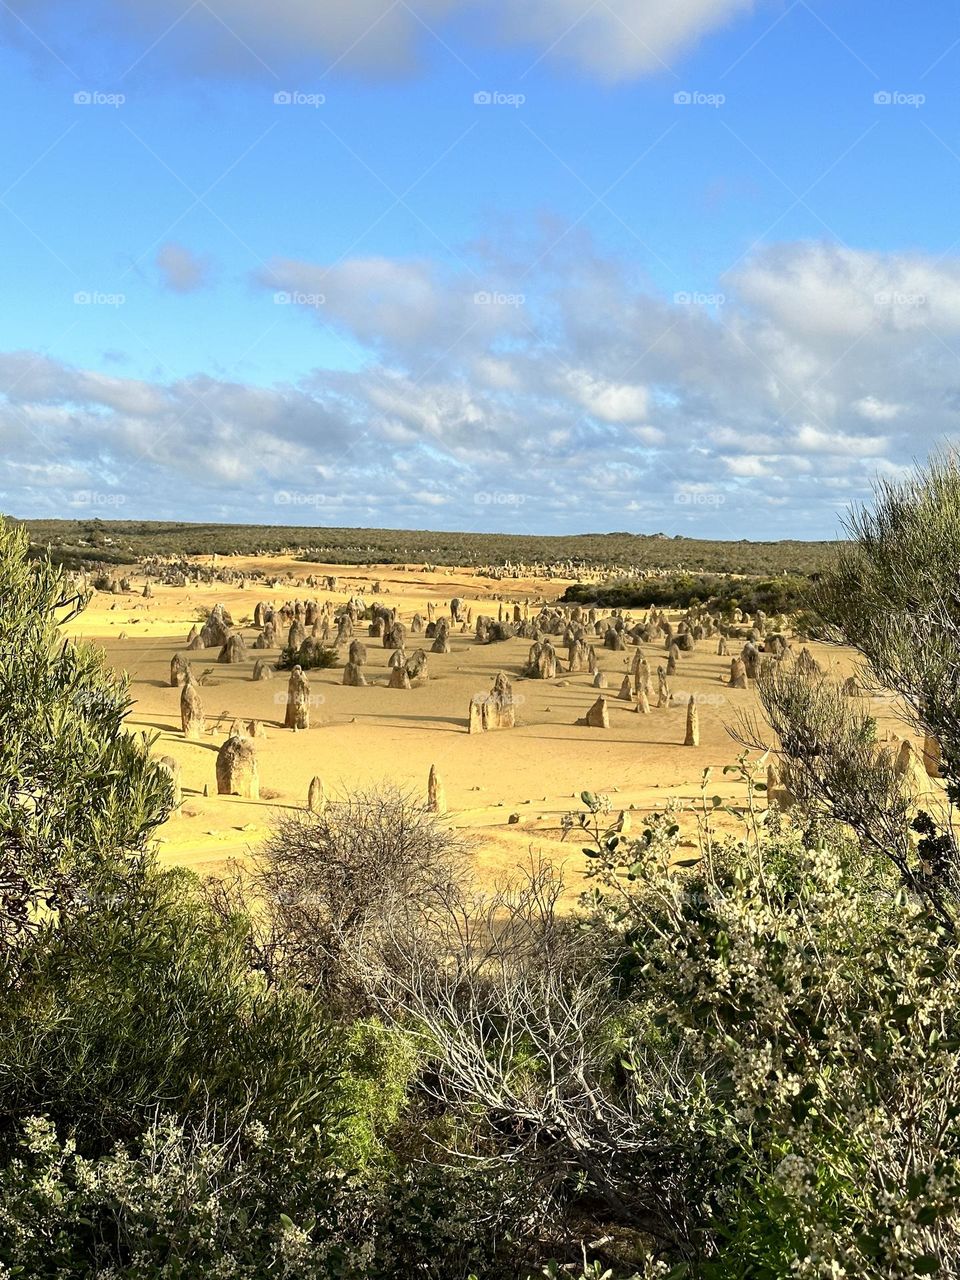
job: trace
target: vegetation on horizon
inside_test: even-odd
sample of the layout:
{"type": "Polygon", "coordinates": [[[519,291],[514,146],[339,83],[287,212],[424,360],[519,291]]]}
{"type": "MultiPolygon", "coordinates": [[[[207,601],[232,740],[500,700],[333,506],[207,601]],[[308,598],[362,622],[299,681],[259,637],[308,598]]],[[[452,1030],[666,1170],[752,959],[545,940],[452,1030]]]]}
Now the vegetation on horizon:
{"type": "Polygon", "coordinates": [[[85,519],[81,520],[29,520],[21,522],[29,534],[33,555],[43,555],[48,548],[55,561],[70,567],[99,562],[128,564],[150,556],[218,555],[299,552],[305,562],[362,565],[416,563],[471,567],[500,566],[507,563],[554,563],[568,560],[600,568],[642,569],[683,568],[692,572],[806,575],[824,570],[832,561],[837,545],[829,542],[773,541],[769,542],[717,541],[627,533],[551,536],[297,526],[242,525],[85,519]]]}
{"type": "Polygon", "coordinates": [[[786,574],[776,578],[679,573],[646,578],[629,577],[609,579],[594,583],[578,583],[568,587],[562,598],[564,602],[623,609],[655,607],[686,610],[697,603],[730,617],[736,609],[753,614],[759,610],[767,614],[796,614],[810,605],[814,586],[810,579],[786,574]]]}

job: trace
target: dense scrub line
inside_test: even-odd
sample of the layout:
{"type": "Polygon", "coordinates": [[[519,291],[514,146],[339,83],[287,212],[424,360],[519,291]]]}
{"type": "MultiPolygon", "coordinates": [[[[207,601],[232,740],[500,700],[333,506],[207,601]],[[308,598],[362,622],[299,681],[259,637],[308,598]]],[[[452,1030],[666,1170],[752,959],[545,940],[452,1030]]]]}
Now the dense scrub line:
{"type": "Polygon", "coordinates": [[[692,571],[804,574],[824,569],[833,559],[835,544],[820,542],[726,542],[622,533],[548,536],[395,530],[94,520],[24,521],[36,555],[48,549],[57,561],[71,567],[93,562],[126,563],[152,555],[221,555],[269,553],[301,549],[305,560],[342,564],[373,564],[424,563],[448,566],[480,567],[510,564],[558,564],[564,562],[594,566],[664,569],[681,566],[692,571]]]}
{"type": "Polygon", "coordinates": [[[815,583],[808,577],[784,574],[778,577],[728,577],[711,574],[676,573],[660,577],[640,578],[636,577],[614,578],[597,583],[577,583],[568,587],[563,597],[565,602],[595,605],[605,608],[643,608],[651,606],[682,609],[701,604],[730,615],[738,608],[751,614],[761,611],[770,614],[796,613],[810,607],[815,583]]]}

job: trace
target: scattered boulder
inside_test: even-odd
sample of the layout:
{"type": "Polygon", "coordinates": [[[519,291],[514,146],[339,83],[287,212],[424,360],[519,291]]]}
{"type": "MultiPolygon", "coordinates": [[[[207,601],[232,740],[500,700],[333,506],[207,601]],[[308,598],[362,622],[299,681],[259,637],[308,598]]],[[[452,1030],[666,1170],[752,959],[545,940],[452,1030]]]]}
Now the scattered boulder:
{"type": "Polygon", "coordinates": [[[170,687],[181,687],[191,679],[191,670],[188,662],[178,654],[175,654],[170,663],[170,687]]]}
{"type": "Polygon", "coordinates": [[[396,650],[403,649],[405,642],[405,628],[402,623],[398,621],[394,621],[390,627],[385,630],[383,637],[383,647],[396,650]]]}
{"type": "Polygon", "coordinates": [[[220,648],[227,643],[233,623],[232,619],[221,604],[216,604],[210,612],[199,634],[202,643],[201,647],[211,648],[215,647],[220,648]]]}
{"type": "Polygon", "coordinates": [[[556,651],[549,640],[536,641],[528,651],[527,663],[523,673],[528,678],[545,680],[556,678],[558,668],[556,651]]]}
{"type": "Polygon", "coordinates": [[[243,637],[238,633],[232,633],[221,649],[217,661],[222,664],[236,664],[246,660],[246,651],[243,637]]]}
{"type": "Polygon", "coordinates": [[[259,800],[259,772],[255,746],[249,738],[231,734],[222,745],[217,755],[216,768],[217,792],[222,795],[235,795],[254,800],[259,800]]]}
{"type": "Polygon", "coordinates": [[[304,730],[309,728],[309,684],[300,666],[296,664],[292,669],[288,684],[284,727],[296,730],[304,730]]]}
{"type": "Polygon", "coordinates": [[[169,755],[164,755],[158,759],[159,766],[169,775],[170,779],[174,806],[179,806],[182,801],[181,766],[175,758],[169,755]]]}
{"type": "Polygon", "coordinates": [[[446,810],[445,791],[435,765],[431,765],[428,781],[427,810],[432,813],[443,814],[446,810]]]}
{"type": "Polygon", "coordinates": [[[322,814],[326,807],[326,796],[323,780],[318,776],[314,776],[309,785],[307,799],[307,807],[310,812],[316,815],[322,814]]]}
{"type": "Polygon", "coordinates": [[[428,658],[425,651],[421,648],[414,651],[406,663],[406,669],[411,682],[423,681],[428,678],[428,658]]]}
{"type": "Polygon", "coordinates": [[[469,710],[468,732],[473,733],[514,727],[516,722],[516,707],[511,682],[502,670],[497,676],[491,691],[487,696],[472,698],[469,710]]]}
{"type": "Polygon", "coordinates": [[[342,684],[346,686],[357,687],[366,687],[366,681],[361,668],[358,664],[349,661],[344,665],[342,680],[342,684]]]}
{"type": "Polygon", "coordinates": [[[182,730],[185,737],[192,740],[199,739],[205,730],[205,719],[202,701],[197,685],[189,679],[182,687],[180,703],[182,730]]]}
{"type": "Polygon", "coordinates": [[[609,714],[607,700],[602,694],[591,707],[584,718],[577,722],[588,727],[605,729],[609,728],[609,714]]]}
{"type": "Polygon", "coordinates": [[[922,755],[924,768],[928,778],[942,778],[942,750],[939,742],[934,736],[927,734],[924,741],[922,755]]]}
{"type": "Polygon", "coordinates": [[[694,695],[691,695],[688,702],[686,718],[686,731],[683,745],[687,747],[699,747],[699,720],[698,709],[694,695]]]}

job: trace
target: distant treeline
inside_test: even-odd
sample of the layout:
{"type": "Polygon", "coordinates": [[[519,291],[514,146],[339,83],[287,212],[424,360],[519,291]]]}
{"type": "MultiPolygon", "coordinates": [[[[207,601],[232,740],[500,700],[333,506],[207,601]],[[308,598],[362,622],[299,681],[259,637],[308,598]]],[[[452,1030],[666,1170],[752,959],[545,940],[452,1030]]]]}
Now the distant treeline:
{"type": "Polygon", "coordinates": [[[565,602],[594,605],[606,608],[645,608],[651,606],[686,609],[695,604],[704,604],[728,614],[738,608],[751,613],[761,610],[768,614],[793,613],[809,608],[812,578],[794,575],[764,578],[756,577],[724,577],[706,574],[678,574],[665,577],[615,579],[600,583],[579,583],[568,588],[563,597],[565,602]]]}
{"type": "Polygon", "coordinates": [[[692,573],[781,574],[806,575],[823,570],[833,559],[835,544],[824,542],[724,542],[623,532],[561,536],[465,533],[435,531],[106,520],[92,518],[79,520],[29,520],[20,522],[27,528],[33,555],[49,550],[54,559],[73,568],[89,562],[130,563],[148,556],[219,555],[295,552],[307,563],[368,564],[424,563],[446,566],[491,566],[570,563],[624,571],[679,568],[692,573]]]}

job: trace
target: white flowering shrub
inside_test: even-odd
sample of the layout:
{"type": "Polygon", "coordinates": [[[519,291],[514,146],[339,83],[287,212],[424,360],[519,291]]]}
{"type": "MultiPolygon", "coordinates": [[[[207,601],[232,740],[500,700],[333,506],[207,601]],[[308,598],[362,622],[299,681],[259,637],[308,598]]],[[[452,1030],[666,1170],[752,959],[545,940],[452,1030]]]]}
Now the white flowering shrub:
{"type": "Polygon", "coordinates": [[[602,798],[586,797],[590,804],[579,825],[591,834],[594,918],[619,932],[623,945],[618,971],[622,999],[633,1008],[622,1047],[636,1106],[661,1135],[663,1150],[679,1154],[682,1215],[664,1252],[694,1275],[731,1277],[950,1276],[960,1275],[960,974],[957,943],[926,905],[907,895],[885,864],[865,860],[839,832],[811,849],[774,819],[773,830],[742,841],[706,839],[701,860],[684,868],[677,825],[663,816],[634,841],[608,827],[602,798]]]}

